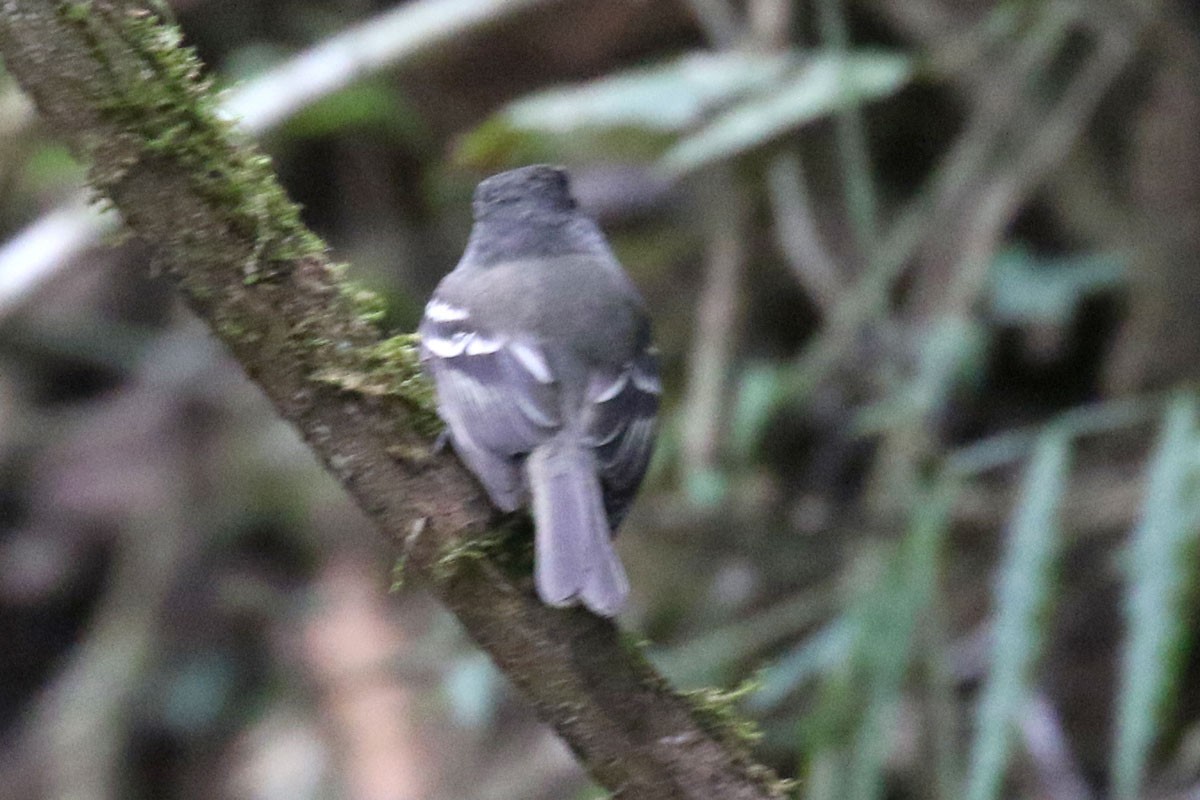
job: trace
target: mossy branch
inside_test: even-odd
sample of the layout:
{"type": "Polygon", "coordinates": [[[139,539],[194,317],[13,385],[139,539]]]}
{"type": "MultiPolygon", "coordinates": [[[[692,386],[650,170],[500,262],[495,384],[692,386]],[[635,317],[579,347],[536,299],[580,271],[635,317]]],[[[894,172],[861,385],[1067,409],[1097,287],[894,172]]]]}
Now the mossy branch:
{"type": "Polygon", "coordinates": [[[483,494],[450,454],[433,454],[428,389],[418,376],[410,339],[382,339],[359,291],[345,287],[322,242],[309,231],[274,178],[269,159],[242,140],[220,116],[199,63],[151,4],[119,0],[80,2],[0,0],[0,56],[48,121],[89,165],[96,194],[119,209],[132,231],[152,245],[189,306],[206,322],[404,557],[407,571],[422,578],[573,749],[596,780],[625,798],[752,800],[779,795],[768,773],[712,729],[711,713],[700,720],[691,701],[672,690],[609,622],[582,611],[551,610],[536,601],[525,571],[508,569],[482,549],[483,557],[463,558],[464,544],[488,533],[491,515],[483,494]]]}

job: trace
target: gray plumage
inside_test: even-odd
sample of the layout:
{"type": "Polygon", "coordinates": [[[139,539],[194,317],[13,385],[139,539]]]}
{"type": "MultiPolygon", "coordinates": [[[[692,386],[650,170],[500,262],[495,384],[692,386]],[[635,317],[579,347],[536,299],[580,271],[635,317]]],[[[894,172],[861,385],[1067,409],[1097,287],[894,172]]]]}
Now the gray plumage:
{"type": "Polygon", "coordinates": [[[624,603],[629,584],[610,541],[632,502],[650,459],[660,389],[657,364],[642,300],[616,260],[596,224],[576,210],[565,171],[537,164],[481,181],[473,202],[475,221],[465,253],[456,268],[442,280],[427,306],[421,328],[423,361],[435,382],[440,413],[447,424],[456,450],[500,509],[511,512],[529,502],[535,519],[535,584],[542,601],[559,607],[580,602],[597,613],[612,617],[624,603]]]}

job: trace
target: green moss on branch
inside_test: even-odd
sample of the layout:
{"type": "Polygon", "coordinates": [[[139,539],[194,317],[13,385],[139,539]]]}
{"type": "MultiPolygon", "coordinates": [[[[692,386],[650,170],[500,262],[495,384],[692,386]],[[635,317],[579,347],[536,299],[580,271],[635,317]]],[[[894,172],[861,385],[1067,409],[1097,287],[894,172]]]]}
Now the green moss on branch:
{"type": "Polygon", "coordinates": [[[391,396],[402,400],[413,414],[407,422],[422,434],[429,437],[437,435],[442,429],[442,424],[437,414],[432,385],[422,371],[419,362],[419,337],[415,334],[401,334],[368,346],[360,347],[338,354],[338,365],[320,369],[311,375],[314,381],[335,386],[344,391],[373,397],[391,396]]]}
{"type": "MultiPolygon", "coordinates": [[[[254,259],[241,266],[245,283],[252,284],[271,276],[271,265],[326,252],[325,244],[302,224],[298,206],[290,200],[275,180],[270,158],[239,138],[231,122],[220,115],[210,79],[203,77],[200,63],[192,49],[183,45],[180,29],[147,9],[119,10],[91,2],[63,2],[58,5],[58,15],[84,38],[96,59],[107,70],[110,80],[89,86],[95,109],[132,139],[140,156],[116,165],[92,156],[91,182],[98,193],[108,195],[139,160],[162,159],[181,166],[197,193],[239,233],[251,237],[255,243],[254,259]],[[116,41],[125,46],[120,53],[109,53],[116,41]]],[[[93,140],[85,148],[93,151],[106,143],[93,140]]]]}

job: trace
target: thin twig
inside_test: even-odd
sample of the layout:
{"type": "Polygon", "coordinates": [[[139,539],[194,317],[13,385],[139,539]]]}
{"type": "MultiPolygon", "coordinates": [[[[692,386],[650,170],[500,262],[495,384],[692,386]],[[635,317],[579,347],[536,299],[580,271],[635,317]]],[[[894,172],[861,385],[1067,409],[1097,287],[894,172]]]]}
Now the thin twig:
{"type": "MultiPolygon", "coordinates": [[[[766,184],[772,217],[772,227],[778,248],[799,283],[813,302],[827,315],[841,296],[842,288],[836,261],[824,246],[808,192],[807,182],[799,156],[792,152],[786,152],[771,158],[766,169],[766,184]]],[[[777,52],[789,46],[794,9],[793,4],[787,0],[753,0],[748,7],[749,36],[754,45],[765,52],[777,52]]]]}
{"type": "Polygon", "coordinates": [[[1058,50],[1071,26],[1082,14],[1078,4],[1064,0],[1047,4],[1041,10],[1033,28],[1017,42],[1011,58],[1003,67],[989,72],[991,77],[986,87],[975,95],[979,98],[969,125],[939,169],[939,179],[934,185],[935,206],[941,211],[956,205],[962,192],[976,180],[982,168],[994,155],[1004,136],[1011,130],[1014,118],[1022,109],[1033,77],[1044,71],[1058,50]]]}
{"type": "Polygon", "coordinates": [[[751,39],[757,47],[767,52],[776,52],[789,46],[791,39],[791,31],[796,4],[791,0],[751,0],[747,6],[747,27],[751,39]]]}
{"type": "MultiPolygon", "coordinates": [[[[847,96],[834,116],[836,148],[845,185],[846,202],[859,251],[870,254],[876,246],[878,210],[869,150],[861,104],[853,102],[847,96]]],[[[839,57],[844,92],[849,38],[842,0],[818,0],[818,21],[824,43],[839,57]]]]}
{"type": "MultiPolygon", "coordinates": [[[[1106,33],[1052,110],[1030,125],[1030,131],[1019,138],[1014,157],[979,179],[978,199],[968,206],[957,258],[952,261],[948,285],[943,281],[926,281],[925,313],[929,316],[928,336],[936,336],[938,331],[966,330],[975,301],[983,290],[991,261],[1006,227],[1028,195],[1069,152],[1072,143],[1078,138],[1110,85],[1127,63],[1132,47],[1124,37],[1106,33]]],[[[945,382],[954,372],[949,368],[933,391],[919,392],[891,430],[877,460],[874,496],[881,502],[910,497],[907,484],[916,472],[916,465],[933,446],[928,424],[946,395],[945,382]]],[[[1035,54],[1027,50],[1019,59],[1028,68],[1053,51],[1037,47],[1035,54]]],[[[995,119],[998,129],[1009,127],[1003,120],[995,119]]],[[[993,116],[997,109],[991,108],[984,116],[993,116]]]]}
{"type": "Polygon", "coordinates": [[[534,7],[547,5],[556,0],[420,0],[398,6],[329,38],[233,91],[222,107],[223,112],[250,133],[257,134],[277,126],[301,109],[369,75],[424,54],[465,34],[534,7]]]}
{"type": "Polygon", "coordinates": [[[121,542],[111,583],[86,639],[75,649],[70,660],[38,704],[28,728],[36,738],[50,797],[104,800],[122,795],[120,766],[131,718],[131,703],[146,673],[154,664],[158,631],[168,594],[189,551],[186,514],[170,507],[169,493],[164,493],[165,505],[131,522],[121,542]]]}
{"type": "MultiPolygon", "coordinates": [[[[940,209],[979,176],[992,156],[994,145],[1000,135],[989,122],[996,113],[995,106],[989,106],[957,141],[950,155],[939,166],[927,190],[922,190],[893,226],[872,257],[865,275],[834,311],[830,317],[826,331],[801,355],[796,374],[777,401],[790,402],[809,393],[837,362],[842,353],[852,344],[863,324],[874,317],[886,302],[892,283],[929,235],[940,209]]],[[[1015,61],[1027,65],[1039,63],[1037,56],[1048,57],[1050,42],[1057,43],[1063,31],[1060,15],[1066,13],[1056,5],[1045,10],[1044,29],[1038,39],[1047,43],[1035,52],[1022,48],[1015,61]]],[[[1052,133],[1026,141],[1010,158],[1017,164],[1033,161],[1033,157],[1044,158],[1043,148],[1065,147],[1065,136],[1073,131],[1056,127],[1052,133]]],[[[1103,91],[1092,88],[1087,94],[1095,93],[1090,105],[1093,109],[1103,91]]],[[[1084,83],[1091,87],[1097,77],[1090,74],[1083,76],[1084,83]]],[[[1137,33],[1130,30],[1124,34],[1130,41],[1137,33]]]]}
{"type": "Polygon", "coordinates": [[[691,11],[694,18],[712,45],[719,50],[730,49],[736,44],[741,35],[742,25],[729,0],[684,0],[691,11]]]}
{"type": "Polygon", "coordinates": [[[942,300],[942,313],[965,317],[984,285],[988,269],[1000,236],[1027,196],[1046,176],[1066,158],[1072,145],[1080,136],[1112,83],[1127,65],[1132,53],[1132,45],[1126,36],[1112,32],[1102,33],[1095,52],[1071,82],[1056,107],[1029,132],[1008,172],[997,176],[977,206],[966,237],[963,256],[952,283],[942,300]]]}
{"type": "Polygon", "coordinates": [[[948,611],[944,593],[935,591],[925,617],[918,626],[919,648],[918,660],[923,673],[924,703],[929,717],[926,746],[930,755],[927,771],[932,796],[938,800],[951,800],[958,797],[960,792],[962,767],[958,750],[957,700],[949,663],[946,658],[948,631],[948,611]]]}
{"type": "Polygon", "coordinates": [[[98,243],[105,234],[115,230],[119,222],[118,214],[109,210],[102,211],[90,205],[86,194],[81,192],[73,198],[34,221],[0,247],[0,319],[17,310],[36,288],[44,283],[88,248],[98,243]]]}
{"type": "Polygon", "coordinates": [[[1038,796],[1052,800],[1090,800],[1093,796],[1074,756],[1057,711],[1048,696],[1039,690],[1028,702],[1019,720],[1019,724],[1025,748],[1032,762],[1037,781],[1038,796]]]}
{"type": "Polygon", "coordinates": [[[828,314],[835,308],[845,289],[836,262],[826,249],[816,223],[800,158],[792,152],[773,157],[767,167],[766,181],[773,218],[772,228],[780,251],[800,285],[823,313],[828,314]]]}
{"type": "Polygon", "coordinates": [[[694,344],[689,364],[682,439],[683,462],[694,491],[703,488],[705,479],[717,469],[724,436],[724,408],[730,383],[731,366],[738,336],[741,276],[746,258],[745,242],[746,236],[747,200],[734,175],[721,170],[707,189],[715,196],[706,206],[720,211],[712,215],[704,276],[697,306],[693,340],[694,344]]]}

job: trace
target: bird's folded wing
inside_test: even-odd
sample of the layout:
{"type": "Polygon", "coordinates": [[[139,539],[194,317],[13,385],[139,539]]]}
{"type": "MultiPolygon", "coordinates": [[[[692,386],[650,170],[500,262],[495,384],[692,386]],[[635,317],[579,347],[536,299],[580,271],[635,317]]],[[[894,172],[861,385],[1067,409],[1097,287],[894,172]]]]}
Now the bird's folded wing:
{"type": "Polygon", "coordinates": [[[656,352],[648,346],[620,370],[594,372],[590,378],[588,391],[589,413],[587,429],[591,444],[595,449],[608,512],[614,528],[626,512],[647,468],[652,453],[655,436],[655,422],[661,390],[656,352]]]}
{"type": "Polygon", "coordinates": [[[509,457],[528,452],[560,427],[556,382],[544,355],[536,345],[519,339],[476,329],[466,315],[458,316],[450,306],[439,307],[431,303],[420,327],[422,358],[435,380],[439,399],[439,410],[458,440],[464,439],[496,456],[509,457]]]}

